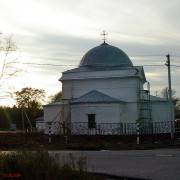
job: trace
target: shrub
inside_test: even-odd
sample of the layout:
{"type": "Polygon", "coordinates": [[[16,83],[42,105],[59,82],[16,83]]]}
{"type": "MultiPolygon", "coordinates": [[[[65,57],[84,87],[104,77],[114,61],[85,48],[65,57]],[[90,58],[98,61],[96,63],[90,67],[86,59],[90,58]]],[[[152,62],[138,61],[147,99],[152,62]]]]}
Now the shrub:
{"type": "Polygon", "coordinates": [[[100,179],[104,179],[100,176],[98,176],[90,174],[85,171],[86,169],[86,159],[85,157],[79,158],[76,162],[72,161],[73,157],[71,154],[70,156],[72,162],[61,165],[60,164],[55,158],[55,157],[50,156],[48,152],[43,150],[38,150],[36,151],[20,151],[5,153],[1,153],[0,156],[0,173],[2,177],[2,175],[11,174],[18,174],[22,176],[20,179],[32,180],[40,180],[38,179],[46,180],[50,180],[48,179],[55,180],[81,180],[88,179],[86,180],[100,179]],[[74,167],[77,166],[77,168],[74,167]]]}

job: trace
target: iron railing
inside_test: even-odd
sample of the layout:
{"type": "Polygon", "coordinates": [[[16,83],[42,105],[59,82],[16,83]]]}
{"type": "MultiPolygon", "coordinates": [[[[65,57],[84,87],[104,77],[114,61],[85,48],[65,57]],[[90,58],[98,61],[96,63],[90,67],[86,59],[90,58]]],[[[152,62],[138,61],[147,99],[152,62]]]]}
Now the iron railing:
{"type": "MultiPolygon", "coordinates": [[[[37,131],[40,131],[46,133],[44,134],[48,134],[50,129],[52,134],[62,134],[83,135],[93,135],[97,134],[102,135],[132,135],[137,134],[137,124],[135,123],[97,123],[95,127],[90,129],[87,122],[77,122],[65,123],[54,122],[50,123],[46,122],[38,122],[37,124],[36,122],[36,127],[37,131]]],[[[180,123],[178,127],[177,128],[177,123],[175,124],[170,121],[166,121],[168,122],[157,122],[151,123],[147,122],[141,123],[139,125],[139,133],[142,134],[153,134],[170,133],[180,131],[180,123]]]]}
{"type": "Polygon", "coordinates": [[[63,132],[63,124],[59,122],[51,122],[53,123],[45,122],[36,122],[36,131],[38,132],[42,132],[46,134],[50,133],[49,132],[50,130],[52,134],[62,134],[63,132]]]}
{"type": "Polygon", "coordinates": [[[155,124],[155,132],[156,134],[170,132],[170,133],[175,131],[173,130],[174,128],[174,123],[173,123],[170,121],[166,122],[157,122],[153,123],[155,124]]]}

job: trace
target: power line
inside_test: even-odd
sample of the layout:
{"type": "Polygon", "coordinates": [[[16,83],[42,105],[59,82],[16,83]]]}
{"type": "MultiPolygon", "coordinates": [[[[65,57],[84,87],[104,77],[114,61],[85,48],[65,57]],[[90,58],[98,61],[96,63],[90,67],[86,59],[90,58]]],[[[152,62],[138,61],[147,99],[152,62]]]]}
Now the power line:
{"type": "MultiPolygon", "coordinates": [[[[64,52],[48,51],[44,52],[40,51],[33,51],[29,50],[31,51],[20,51],[23,53],[28,53],[43,54],[57,54],[72,55],[81,55],[85,53],[82,52],[70,52],[72,53],[68,52],[64,52]]],[[[164,57],[164,54],[129,54],[130,57],[164,57]]],[[[170,56],[172,57],[180,57],[180,55],[176,54],[172,55],[170,56]]]]}
{"type": "MultiPolygon", "coordinates": [[[[165,65],[141,65],[139,66],[148,67],[165,67],[165,65]]],[[[137,64],[137,66],[138,66],[138,65],[137,64]]]]}
{"type": "MultiPolygon", "coordinates": [[[[74,67],[79,65],[75,64],[77,65],[73,64],[58,64],[44,63],[30,63],[26,62],[28,63],[24,62],[14,62],[12,63],[21,64],[33,65],[46,66],[63,66],[61,67],[66,66],[74,66],[74,67]]],[[[147,65],[149,64],[145,65],[140,65],[143,66],[166,66],[164,65],[160,64],[162,65],[158,64],[160,65],[154,65],[156,64],[150,65],[151,64],[147,65]]],[[[180,66],[176,65],[170,65],[176,67],[180,67],[180,66]]]]}
{"type": "Polygon", "coordinates": [[[169,66],[179,67],[180,67],[180,66],[175,65],[171,65],[169,66]]]}
{"type": "Polygon", "coordinates": [[[77,66],[79,65],[74,65],[70,64],[72,65],[62,64],[52,64],[46,63],[48,64],[42,63],[28,63],[18,62],[14,62],[12,63],[21,64],[25,64],[29,65],[27,64],[32,65],[36,65],[49,66],[77,66]]]}

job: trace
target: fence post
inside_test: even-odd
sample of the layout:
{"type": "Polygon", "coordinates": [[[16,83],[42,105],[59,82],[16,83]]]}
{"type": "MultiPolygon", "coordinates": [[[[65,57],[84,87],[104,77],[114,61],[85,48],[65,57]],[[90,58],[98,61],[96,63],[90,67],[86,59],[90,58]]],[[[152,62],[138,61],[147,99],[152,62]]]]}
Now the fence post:
{"type": "Polygon", "coordinates": [[[154,133],[157,134],[158,133],[157,128],[157,124],[158,123],[154,122],[154,133]]]}
{"type": "Polygon", "coordinates": [[[49,134],[48,142],[51,143],[51,122],[48,122],[48,136],[49,134]]]}
{"type": "Polygon", "coordinates": [[[62,122],[63,132],[64,137],[66,135],[65,130],[65,121],[62,122]]]}
{"type": "Polygon", "coordinates": [[[137,138],[137,144],[139,145],[140,140],[139,133],[140,128],[139,127],[140,123],[139,125],[139,120],[136,121],[136,126],[137,138]]]}
{"type": "Polygon", "coordinates": [[[124,131],[123,135],[124,135],[128,134],[126,132],[126,123],[124,123],[124,131]]]}
{"type": "Polygon", "coordinates": [[[25,137],[26,139],[25,140],[27,145],[28,140],[28,136],[27,132],[28,134],[27,130],[27,128],[25,132],[25,137]]]}
{"type": "Polygon", "coordinates": [[[151,134],[154,134],[154,123],[152,121],[151,126],[151,134]]]}
{"type": "Polygon", "coordinates": [[[66,123],[67,122],[63,121],[63,129],[64,141],[65,145],[67,145],[68,137],[67,132],[67,128],[66,123]]]}

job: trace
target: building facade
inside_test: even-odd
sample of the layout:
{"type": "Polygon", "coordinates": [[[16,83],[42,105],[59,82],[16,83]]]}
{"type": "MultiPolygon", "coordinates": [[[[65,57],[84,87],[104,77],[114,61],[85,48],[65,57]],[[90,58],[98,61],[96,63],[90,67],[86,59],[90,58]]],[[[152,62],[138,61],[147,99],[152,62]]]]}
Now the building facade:
{"type": "Polygon", "coordinates": [[[150,91],[149,84],[145,90],[143,85],[148,84],[145,75],[143,66],[133,66],[133,64],[129,57],[120,49],[114,46],[112,46],[104,42],[100,45],[89,50],[82,58],[78,67],[67,71],[63,72],[61,78],[59,79],[62,84],[62,99],[60,104],[48,105],[44,108],[45,112],[44,121],[54,121],[53,119],[54,111],[59,111],[60,114],[55,121],[70,123],[86,123],[88,129],[97,129],[98,124],[109,123],[119,124],[128,123],[134,123],[138,122],[146,124],[151,124],[155,122],[170,122],[169,104],[167,100],[149,95],[150,91]]]}

